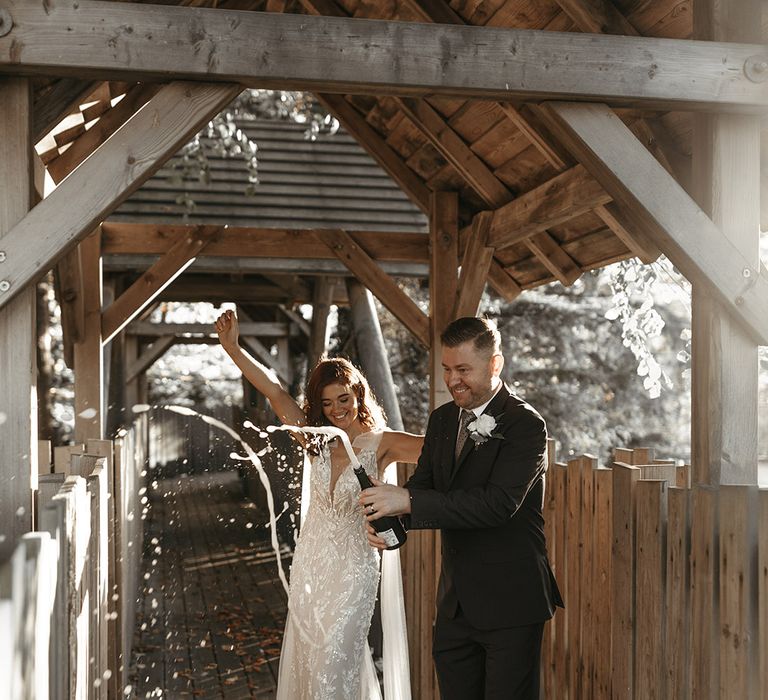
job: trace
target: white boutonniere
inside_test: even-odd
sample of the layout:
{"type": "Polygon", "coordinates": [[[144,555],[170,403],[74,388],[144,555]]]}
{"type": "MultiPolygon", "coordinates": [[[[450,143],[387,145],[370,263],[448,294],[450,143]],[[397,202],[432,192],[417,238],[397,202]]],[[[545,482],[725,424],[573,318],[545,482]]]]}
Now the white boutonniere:
{"type": "Polygon", "coordinates": [[[474,442],[478,446],[484,443],[490,438],[503,439],[503,435],[495,431],[497,427],[497,422],[496,417],[488,414],[482,414],[467,425],[467,428],[469,432],[469,436],[474,442]]]}

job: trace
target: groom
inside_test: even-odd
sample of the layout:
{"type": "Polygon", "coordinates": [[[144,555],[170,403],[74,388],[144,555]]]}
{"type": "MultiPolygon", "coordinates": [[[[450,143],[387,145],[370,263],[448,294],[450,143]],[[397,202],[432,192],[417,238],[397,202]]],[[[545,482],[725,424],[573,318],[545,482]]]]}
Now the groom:
{"type": "MultiPolygon", "coordinates": [[[[361,493],[369,522],[384,515],[403,515],[409,529],[440,528],[442,537],[442,567],[438,590],[433,652],[442,700],[538,700],[540,655],[543,625],[563,603],[547,559],[542,512],[546,464],[546,426],[538,412],[503,386],[500,376],[504,361],[500,349],[500,336],[493,322],[472,316],[451,322],[441,335],[444,379],[454,401],[439,407],[430,415],[424,446],[415,472],[404,487],[378,485],[361,493]]],[[[369,542],[380,549],[386,546],[369,524],[369,542]]]]}

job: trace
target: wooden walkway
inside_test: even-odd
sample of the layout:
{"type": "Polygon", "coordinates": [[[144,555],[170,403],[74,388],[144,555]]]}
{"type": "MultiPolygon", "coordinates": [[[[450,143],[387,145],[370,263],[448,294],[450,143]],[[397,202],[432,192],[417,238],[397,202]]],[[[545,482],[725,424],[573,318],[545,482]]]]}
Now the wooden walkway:
{"type": "MultiPolygon", "coordinates": [[[[143,596],[138,605],[137,626],[130,676],[131,686],[124,696],[138,698],[274,698],[287,595],[278,577],[275,558],[264,523],[268,520],[267,514],[245,497],[237,472],[215,472],[160,480],[149,485],[143,557],[143,596]]],[[[288,549],[283,554],[283,566],[288,569],[288,549]]]]}

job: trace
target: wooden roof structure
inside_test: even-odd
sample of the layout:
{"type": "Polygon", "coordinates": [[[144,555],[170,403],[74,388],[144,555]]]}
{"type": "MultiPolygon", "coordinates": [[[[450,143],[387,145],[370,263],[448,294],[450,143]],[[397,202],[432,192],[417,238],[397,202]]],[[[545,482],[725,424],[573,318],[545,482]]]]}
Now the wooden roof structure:
{"type": "MultiPolygon", "coordinates": [[[[647,262],[664,252],[693,283],[693,471],[695,484],[755,483],[757,470],[757,344],[768,344],[768,275],[759,257],[760,224],[768,223],[768,150],[764,119],[768,108],[768,8],[758,0],[242,0],[188,0],[160,5],[98,0],[2,0],[0,10],[0,220],[0,358],[0,386],[7,387],[0,408],[19,427],[0,449],[0,464],[18,465],[18,455],[34,455],[35,424],[29,421],[35,347],[8,350],[9,339],[34,337],[34,281],[56,265],[78,380],[76,414],[89,406],[98,416],[79,419],[80,436],[100,431],[100,348],[111,339],[131,345],[128,323],[164,297],[267,299],[266,287],[213,284],[184,271],[193,258],[287,260],[298,269],[274,268],[279,286],[303,290],[321,319],[338,288],[309,263],[336,259],[387,306],[430,353],[435,405],[445,398],[439,386],[439,331],[452,317],[475,313],[486,282],[508,301],[530,288],[556,280],[570,285],[585,271],[633,256],[647,262]],[[153,223],[130,231],[124,222],[102,223],[212,117],[246,87],[311,90],[429,220],[428,233],[316,227],[280,228],[153,223]],[[110,255],[162,256],[101,310],[99,260],[110,255]],[[430,308],[427,314],[402,291],[384,266],[403,262],[429,266],[430,308]],[[30,181],[43,163],[58,187],[35,206],[30,181]],[[50,133],[68,115],[68,128],[50,133]]],[[[14,514],[30,497],[24,479],[17,479],[2,501],[3,510],[14,514]]],[[[426,600],[434,596],[434,571],[426,567],[413,584],[426,600]]],[[[434,541],[423,540],[419,554],[426,561],[439,558],[434,541]]],[[[322,322],[309,333],[316,353],[325,330],[322,322]]],[[[425,670],[421,697],[430,696],[432,677],[425,670]]],[[[418,640],[427,669],[428,637],[418,640]]],[[[21,515],[5,529],[25,531],[21,515]]],[[[143,365],[134,346],[133,369],[143,365]]]]}

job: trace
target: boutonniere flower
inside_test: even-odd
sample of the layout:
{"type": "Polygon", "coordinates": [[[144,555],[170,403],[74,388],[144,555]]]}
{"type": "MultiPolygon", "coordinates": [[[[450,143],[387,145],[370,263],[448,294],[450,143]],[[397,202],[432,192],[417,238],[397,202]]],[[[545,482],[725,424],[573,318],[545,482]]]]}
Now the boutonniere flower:
{"type": "Polygon", "coordinates": [[[495,432],[497,428],[497,422],[496,417],[488,414],[482,414],[467,425],[467,428],[469,432],[469,436],[474,442],[478,446],[484,443],[491,438],[498,439],[503,439],[503,435],[497,432],[495,432]]]}

